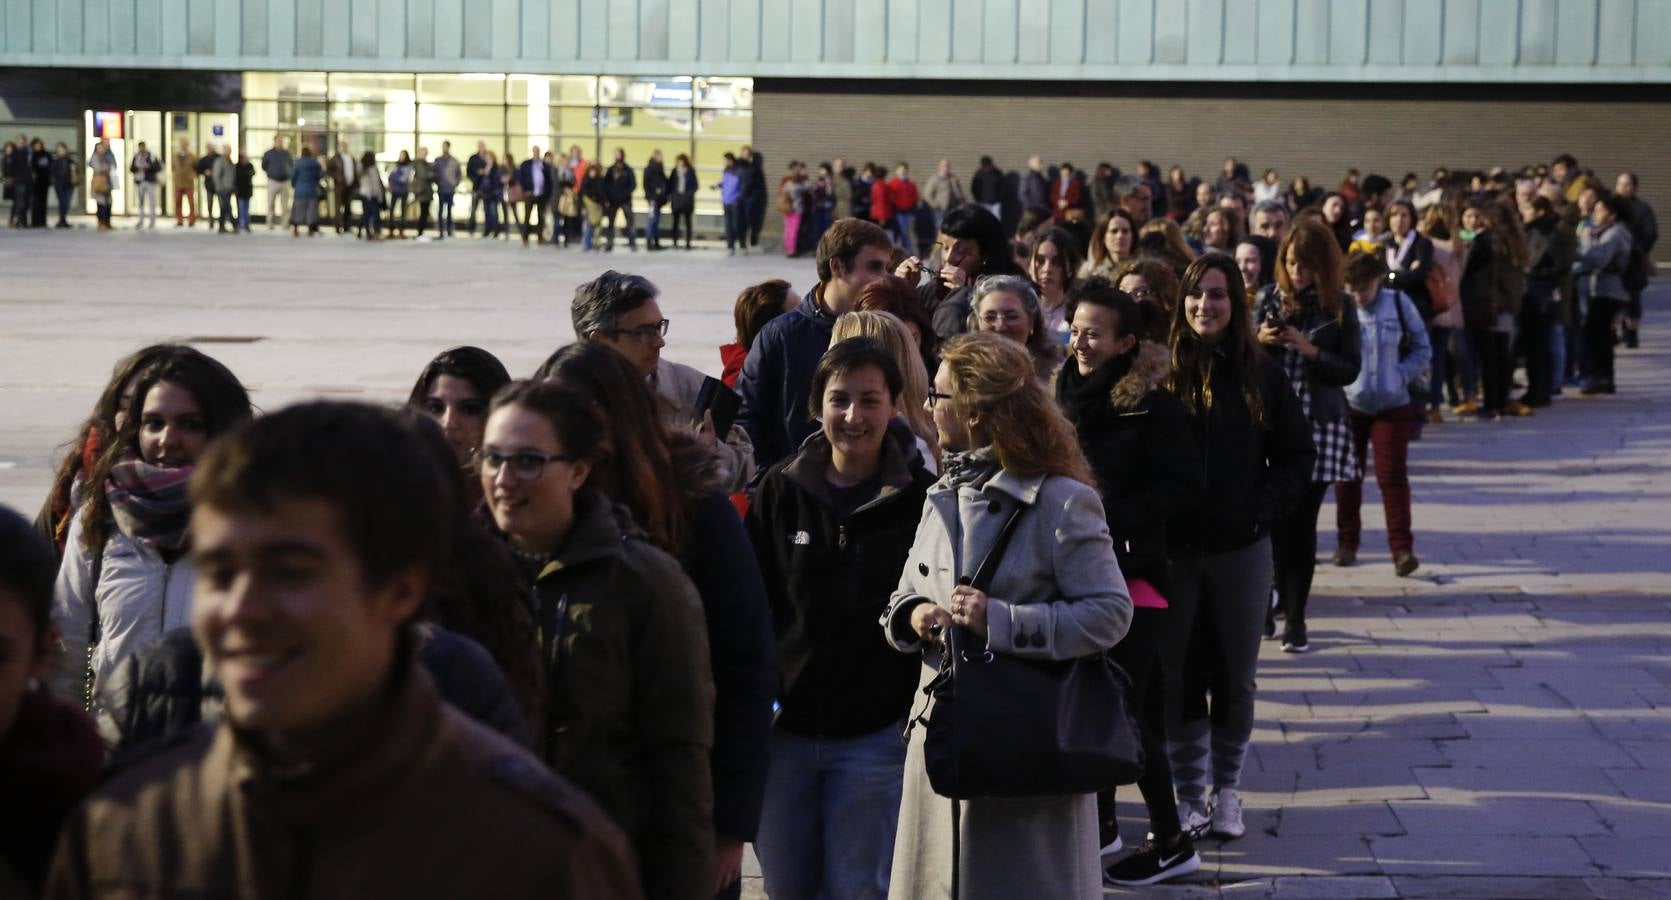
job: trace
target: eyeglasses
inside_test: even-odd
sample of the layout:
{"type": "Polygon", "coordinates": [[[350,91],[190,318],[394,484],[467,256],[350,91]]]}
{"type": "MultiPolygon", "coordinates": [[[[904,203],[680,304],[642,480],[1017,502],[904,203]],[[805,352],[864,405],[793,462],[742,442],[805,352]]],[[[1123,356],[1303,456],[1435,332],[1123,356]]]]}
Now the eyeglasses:
{"type": "Polygon", "coordinates": [[[931,388],[926,394],[928,406],[933,407],[941,400],[951,400],[953,395],[937,391],[931,388]]]}
{"type": "Polygon", "coordinates": [[[1009,311],[1004,313],[990,312],[981,314],[980,319],[983,323],[989,326],[995,326],[1001,322],[1008,325],[1013,325],[1022,321],[1024,317],[1020,312],[1009,311]]]}
{"type": "Polygon", "coordinates": [[[670,322],[666,319],[662,319],[658,323],[631,329],[612,329],[607,331],[608,334],[621,336],[632,337],[644,342],[648,342],[659,336],[664,337],[668,334],[670,322]]]}
{"type": "Polygon", "coordinates": [[[1155,293],[1153,289],[1147,286],[1131,289],[1127,293],[1131,296],[1133,300],[1140,301],[1150,300],[1155,297],[1155,293]]]}
{"type": "Polygon", "coordinates": [[[572,462],[574,457],[564,454],[543,454],[531,452],[504,454],[488,450],[477,450],[474,457],[482,473],[489,477],[495,477],[501,469],[508,465],[511,473],[517,480],[526,481],[538,480],[548,465],[555,462],[572,462]]]}

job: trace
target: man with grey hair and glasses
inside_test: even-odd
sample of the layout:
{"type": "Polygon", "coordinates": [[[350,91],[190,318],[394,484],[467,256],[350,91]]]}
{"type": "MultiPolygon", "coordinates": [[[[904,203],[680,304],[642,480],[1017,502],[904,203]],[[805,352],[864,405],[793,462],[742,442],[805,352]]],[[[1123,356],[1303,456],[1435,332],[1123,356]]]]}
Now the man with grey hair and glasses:
{"type": "MultiPolygon", "coordinates": [[[[610,270],[577,288],[570,308],[576,339],[602,343],[617,351],[647,379],[663,399],[664,419],[670,427],[712,436],[714,427],[710,413],[698,408],[698,399],[708,376],[693,368],[662,358],[661,353],[670,324],[658,303],[659,289],[645,277],[610,270]]],[[[734,493],[744,488],[756,473],[752,442],[742,426],[733,422],[723,442],[713,440],[714,451],[727,476],[727,490],[734,493]]]]}

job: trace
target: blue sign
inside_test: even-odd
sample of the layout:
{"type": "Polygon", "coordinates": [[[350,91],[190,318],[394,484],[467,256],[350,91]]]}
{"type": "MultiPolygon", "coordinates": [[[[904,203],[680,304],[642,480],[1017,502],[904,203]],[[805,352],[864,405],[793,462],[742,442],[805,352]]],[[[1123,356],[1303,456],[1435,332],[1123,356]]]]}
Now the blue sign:
{"type": "Polygon", "coordinates": [[[217,124],[212,126],[212,134],[217,137],[221,137],[224,136],[225,130],[224,125],[217,124]]]}

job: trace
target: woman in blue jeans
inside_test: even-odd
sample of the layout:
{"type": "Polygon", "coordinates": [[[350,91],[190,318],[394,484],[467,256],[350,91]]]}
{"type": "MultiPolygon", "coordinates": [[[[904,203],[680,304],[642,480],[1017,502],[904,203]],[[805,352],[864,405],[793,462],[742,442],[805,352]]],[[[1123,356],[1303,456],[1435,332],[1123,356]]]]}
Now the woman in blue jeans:
{"type": "Polygon", "coordinates": [[[755,845],[768,895],[776,900],[804,898],[881,898],[887,895],[907,753],[900,729],[914,696],[920,664],[916,657],[894,652],[877,633],[877,624],[900,577],[932,478],[916,460],[913,435],[897,414],[904,380],[893,355],[871,338],[853,338],[835,343],[818,364],[809,393],[824,423],[797,454],[766,472],[746,519],[772,610],[781,682],[771,740],[771,760],[755,845]]]}
{"type": "Polygon", "coordinates": [[[734,255],[737,246],[741,246],[743,253],[747,255],[746,224],[744,193],[746,189],[737,172],[737,164],[733,154],[725,153],[725,168],[719,185],[724,213],[724,223],[728,255],[734,255]]]}

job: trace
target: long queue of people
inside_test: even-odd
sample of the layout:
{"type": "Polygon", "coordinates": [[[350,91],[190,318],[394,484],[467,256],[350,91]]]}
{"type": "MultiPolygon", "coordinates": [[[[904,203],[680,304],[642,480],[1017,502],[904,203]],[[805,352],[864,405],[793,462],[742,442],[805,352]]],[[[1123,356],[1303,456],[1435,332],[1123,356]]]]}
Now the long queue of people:
{"type": "MultiPolygon", "coordinates": [[[[255,160],[228,145],[205,144],[198,153],[185,139],[165,160],[140,140],[126,172],[135,190],[136,228],[154,228],[163,199],[173,206],[176,228],[195,227],[200,204],[209,227],[228,234],[249,233],[258,166],[266,181],[266,225],[269,230],[288,225],[295,236],[320,234],[321,222],[361,238],[455,237],[454,206],[461,194],[469,196],[469,214],[461,229],[484,238],[520,236],[523,243],[613,251],[618,222],[630,250],[638,249],[634,199],[640,193],[648,212],[642,231],[647,250],[690,248],[695,237],[694,213],[700,184],[689,155],[680,153],[670,162],[656,149],[638,173],[618,148],[608,166],[587,159],[577,144],[561,155],[534,146],[520,164],[509,149],[499,156],[482,141],[463,162],[452,154],[451,143],[443,140],[436,158],[423,145],[384,165],[370,150],[356,155],[345,140],[330,155],[305,145],[294,155],[282,134],[255,160]]],[[[113,192],[123,176],[107,141],[98,141],[83,167],[62,142],[50,153],[40,139],[20,135],[0,152],[10,228],[46,227],[48,193],[57,193],[59,228],[70,228],[67,218],[85,167],[92,173],[86,188],[96,206],[99,231],[112,229],[113,192]]],[[[721,192],[727,247],[734,253],[759,247],[768,203],[763,157],[747,145],[737,153],[726,152],[721,180],[708,188],[721,192]]]]}
{"type": "Polygon", "coordinates": [[[1517,324],[1530,389],[1539,388],[1525,313],[1543,277],[1597,322],[1578,365],[1610,385],[1613,319],[1628,303],[1628,197],[1602,195],[1568,256],[1529,235],[1565,227],[1549,198],[1534,191],[1524,225],[1512,187],[1505,197],[1441,195],[1420,214],[1409,199],[1363,209],[1386,217],[1389,237],[1365,224],[1344,247],[1327,208],[1253,207],[1254,236],[1229,214],[1198,249],[1173,223],[1138,218],[1139,191],[1120,196],[1085,242],[1083,218],[1055,214],[1015,232],[979,202],[947,210],[930,253],[913,254],[874,220],[838,218],[819,237],[812,290],[769,281],[741,292],[717,379],[660,357],[671,323],[654,283],[612,270],[576,288],[570,308],[575,337],[522,381],[480,347],[451,348],[422,368],[403,410],[317,400],[258,416],[238,377],[191,346],[152,345],[120,361],[65,457],[33,528],[9,512],[0,523],[0,774],[7,876],[51,897],[263,891],[304,895],[737,896],[745,844],[754,844],[769,897],[1100,897],[1103,884],[1151,885],[1198,869],[1195,840],[1245,833],[1239,786],[1253,730],[1258,649],[1282,616],[1282,649],[1304,653],[1319,507],[1331,483],[1340,502],[1340,564],[1355,561],[1362,476],[1372,450],[1396,572],[1416,571],[1405,456],[1439,384],[1440,315],[1458,307],[1483,380],[1499,396],[1514,372],[1517,324]],[[933,776],[942,680],[972,656],[990,661],[1115,660],[1128,677],[1140,774],[1082,789],[949,796],[933,776]],[[1137,783],[1151,837],[1127,854],[1115,818],[1115,789],[1137,783]],[[1419,236],[1453,257],[1415,265],[1419,236]],[[1454,269],[1455,307],[1433,297],[1454,269]]]}

